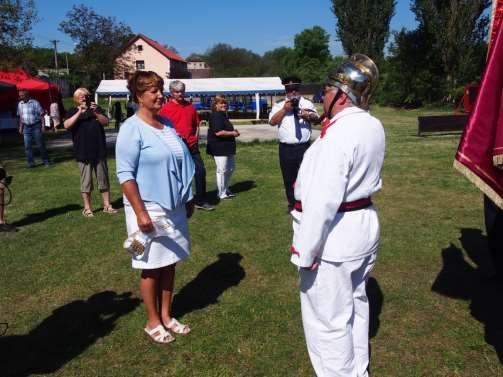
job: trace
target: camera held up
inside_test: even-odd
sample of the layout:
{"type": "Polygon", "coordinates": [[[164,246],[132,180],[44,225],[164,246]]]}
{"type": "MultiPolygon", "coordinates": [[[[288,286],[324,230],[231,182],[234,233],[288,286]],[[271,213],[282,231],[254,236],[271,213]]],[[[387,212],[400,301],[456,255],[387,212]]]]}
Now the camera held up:
{"type": "Polygon", "coordinates": [[[299,112],[299,97],[293,97],[289,99],[292,107],[292,110],[294,114],[298,114],[299,112]]]}

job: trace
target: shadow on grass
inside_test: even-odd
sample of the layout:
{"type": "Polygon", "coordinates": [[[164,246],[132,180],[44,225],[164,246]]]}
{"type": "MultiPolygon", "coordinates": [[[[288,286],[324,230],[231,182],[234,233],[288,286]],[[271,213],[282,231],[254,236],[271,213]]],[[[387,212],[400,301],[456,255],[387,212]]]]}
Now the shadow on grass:
{"type": "MultiPolygon", "coordinates": [[[[70,133],[65,132],[61,132],[57,134],[45,134],[44,138],[46,148],[48,151],[49,158],[54,164],[71,160],[75,160],[72,141],[70,133]]],[[[0,144],[0,160],[7,162],[8,167],[15,167],[19,169],[26,167],[26,160],[22,138],[16,136],[16,140],[3,140],[0,144]]],[[[107,154],[107,159],[115,159],[115,130],[106,129],[105,134],[114,134],[108,137],[106,142],[107,154]]],[[[32,145],[36,163],[40,160],[40,154],[36,145],[32,145]]],[[[42,166],[40,163],[35,166],[42,166]]]]}
{"type": "Polygon", "coordinates": [[[83,208],[79,205],[75,204],[70,204],[63,206],[54,208],[41,212],[33,213],[25,215],[22,219],[12,223],[15,227],[20,227],[40,222],[44,221],[52,217],[67,213],[67,212],[77,210],[83,208]]]}
{"type": "Polygon", "coordinates": [[[83,352],[99,339],[109,334],[115,327],[115,323],[118,318],[132,311],[140,304],[140,300],[136,298],[131,298],[131,291],[120,294],[111,291],[105,291],[93,295],[85,301],[77,300],[58,308],[26,335],[0,336],[0,351],[2,355],[2,375],[15,376],[26,376],[34,374],[43,374],[56,372],[68,362],[83,352]]]}
{"type": "MultiPolygon", "coordinates": [[[[239,182],[232,184],[229,188],[229,189],[232,193],[239,194],[237,193],[248,191],[256,187],[256,185],[255,181],[251,180],[248,180],[239,182]]],[[[217,190],[213,190],[208,192],[207,193],[208,202],[212,205],[218,204],[220,200],[219,200],[217,192],[217,190]]]]}
{"type": "Polygon", "coordinates": [[[183,287],[173,299],[172,310],[174,317],[179,318],[193,311],[203,309],[210,305],[218,303],[218,298],[224,291],[233,286],[237,286],[245,276],[245,271],[240,264],[242,257],[239,253],[219,253],[217,261],[207,266],[190,282],[183,287]]]}
{"type": "Polygon", "coordinates": [[[369,338],[372,338],[376,336],[380,325],[379,315],[381,314],[383,302],[383,294],[381,289],[377,281],[374,277],[370,277],[367,282],[366,289],[367,294],[369,302],[369,338]]]}
{"type": "Polygon", "coordinates": [[[443,266],[431,288],[433,291],[448,297],[470,301],[470,310],[473,317],[484,325],[485,331],[485,341],[494,347],[500,361],[503,365],[503,291],[501,286],[486,279],[491,265],[487,245],[487,240],[480,229],[464,228],[461,232],[460,240],[468,258],[474,263],[476,267],[466,261],[462,250],[452,244],[448,248],[442,249],[443,266]]]}
{"type": "Polygon", "coordinates": [[[112,207],[116,209],[124,208],[123,197],[121,196],[111,202],[112,207]]]}
{"type": "MultiPolygon", "coordinates": [[[[376,336],[380,325],[380,321],[379,317],[381,313],[382,309],[384,296],[378,282],[374,277],[370,277],[367,282],[366,287],[366,291],[369,303],[369,340],[376,336]]],[[[371,372],[372,362],[372,347],[369,341],[369,372],[371,372]]]]}
{"type": "Polygon", "coordinates": [[[245,180],[247,181],[238,182],[234,184],[233,184],[229,187],[230,191],[234,193],[238,193],[248,191],[256,187],[256,185],[255,181],[251,180],[245,180]]]}

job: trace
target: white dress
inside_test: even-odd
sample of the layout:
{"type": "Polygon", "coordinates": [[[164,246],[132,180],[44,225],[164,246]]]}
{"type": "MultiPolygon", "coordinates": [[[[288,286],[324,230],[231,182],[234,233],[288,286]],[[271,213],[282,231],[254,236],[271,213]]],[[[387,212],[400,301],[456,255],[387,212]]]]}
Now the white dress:
{"type": "MultiPolygon", "coordinates": [[[[132,267],[138,269],[154,269],[159,268],[173,264],[188,257],[190,253],[190,244],[185,206],[183,205],[178,207],[174,210],[170,211],[163,208],[158,204],[153,202],[145,202],[145,206],[151,218],[154,219],[160,216],[164,216],[173,224],[175,231],[168,236],[154,239],[151,244],[147,247],[143,256],[140,260],[132,259],[132,267]]],[[[130,205],[125,205],[125,210],[127,231],[128,235],[132,234],[138,230],[137,219],[133,209],[130,205]]]]}

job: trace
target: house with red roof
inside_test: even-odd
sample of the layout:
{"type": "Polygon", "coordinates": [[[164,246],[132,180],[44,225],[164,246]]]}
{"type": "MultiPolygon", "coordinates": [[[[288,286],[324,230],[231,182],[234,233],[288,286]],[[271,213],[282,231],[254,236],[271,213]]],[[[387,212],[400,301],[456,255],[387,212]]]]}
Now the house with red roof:
{"type": "Polygon", "coordinates": [[[133,73],[138,70],[154,71],[164,79],[185,78],[191,77],[187,67],[187,62],[174,51],[151,39],[142,34],[138,34],[129,41],[115,60],[114,65],[114,79],[126,79],[133,73]]]}

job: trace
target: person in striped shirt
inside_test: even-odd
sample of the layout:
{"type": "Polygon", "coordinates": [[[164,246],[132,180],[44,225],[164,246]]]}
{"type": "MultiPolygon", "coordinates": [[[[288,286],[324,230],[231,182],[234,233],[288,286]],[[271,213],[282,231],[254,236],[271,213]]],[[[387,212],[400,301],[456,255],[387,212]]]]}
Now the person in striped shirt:
{"type": "Polygon", "coordinates": [[[37,100],[30,98],[29,92],[25,90],[20,90],[19,93],[20,100],[17,107],[18,125],[18,132],[23,135],[26,156],[28,167],[31,168],[35,166],[32,148],[33,141],[35,141],[45,166],[50,166],[50,163],[47,151],[44,144],[42,134],[43,130],[42,123],[42,119],[44,112],[40,104],[37,100]]]}

